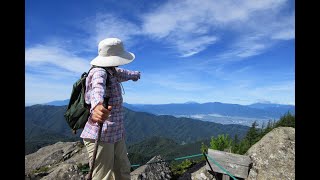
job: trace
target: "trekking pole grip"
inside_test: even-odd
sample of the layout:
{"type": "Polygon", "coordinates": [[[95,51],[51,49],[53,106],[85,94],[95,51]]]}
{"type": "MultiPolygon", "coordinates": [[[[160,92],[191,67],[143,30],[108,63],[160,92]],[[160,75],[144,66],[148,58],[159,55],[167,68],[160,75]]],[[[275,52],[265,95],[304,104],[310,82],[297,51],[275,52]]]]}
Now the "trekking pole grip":
{"type": "MultiPolygon", "coordinates": [[[[90,167],[90,170],[87,176],[86,175],[86,180],[92,180],[92,178],[95,162],[98,146],[99,140],[100,142],[101,133],[103,125],[104,124],[99,122],[99,127],[97,139],[95,140],[94,149],[93,153],[92,160],[90,167]]],[[[108,104],[110,97],[104,97],[104,99],[103,104],[104,108],[108,109],[108,104]]]]}

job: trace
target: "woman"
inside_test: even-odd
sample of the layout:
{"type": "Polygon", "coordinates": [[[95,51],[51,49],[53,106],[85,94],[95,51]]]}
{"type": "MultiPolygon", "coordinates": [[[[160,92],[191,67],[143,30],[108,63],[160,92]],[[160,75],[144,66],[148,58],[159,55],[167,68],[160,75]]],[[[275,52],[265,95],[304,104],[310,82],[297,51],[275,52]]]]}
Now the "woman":
{"type": "Polygon", "coordinates": [[[124,46],[121,40],[117,38],[108,38],[101,41],[98,46],[98,56],[89,63],[93,66],[97,66],[90,71],[86,80],[86,90],[85,97],[86,103],[91,104],[91,114],[80,136],[83,140],[89,154],[90,161],[92,161],[94,146],[94,142],[97,137],[99,127],[98,122],[103,123],[100,142],[98,148],[92,179],[95,180],[107,180],[111,178],[111,174],[114,173],[115,179],[118,180],[130,180],[130,163],[127,155],[127,151],[125,143],[125,135],[124,122],[122,110],[122,105],[123,101],[120,83],[129,80],[137,81],[140,77],[140,71],[131,71],[117,67],[129,63],[135,59],[135,54],[125,51],[124,46]],[[104,108],[102,105],[105,97],[110,97],[108,109],[104,108]]]}

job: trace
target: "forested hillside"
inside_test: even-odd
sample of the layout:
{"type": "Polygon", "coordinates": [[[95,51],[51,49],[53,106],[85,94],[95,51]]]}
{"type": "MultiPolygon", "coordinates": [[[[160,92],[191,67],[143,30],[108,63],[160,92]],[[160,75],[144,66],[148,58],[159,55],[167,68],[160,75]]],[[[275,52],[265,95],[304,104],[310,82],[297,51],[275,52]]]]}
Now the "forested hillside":
{"type": "MultiPolygon", "coordinates": [[[[237,133],[241,139],[250,127],[239,125],[224,125],[211,122],[206,122],[185,118],[177,118],[173,116],[169,116],[165,115],[159,116],[148,113],[140,112],[135,112],[124,107],[125,126],[127,137],[127,141],[128,145],[133,144],[153,136],[165,137],[171,139],[180,144],[187,143],[191,143],[205,139],[212,136],[216,136],[219,134],[229,134],[233,137],[237,133]]],[[[66,106],[35,105],[25,108],[25,135],[26,153],[33,152],[42,146],[54,143],[58,141],[69,141],[80,140],[79,135],[81,131],[77,135],[73,135],[63,116],[66,106]]]]}

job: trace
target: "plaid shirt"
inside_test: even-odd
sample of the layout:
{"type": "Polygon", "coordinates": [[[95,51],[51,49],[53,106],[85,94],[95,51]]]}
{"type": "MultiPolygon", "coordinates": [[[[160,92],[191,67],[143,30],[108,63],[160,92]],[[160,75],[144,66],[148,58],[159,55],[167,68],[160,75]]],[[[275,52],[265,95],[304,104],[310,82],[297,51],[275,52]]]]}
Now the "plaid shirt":
{"type": "MultiPolygon", "coordinates": [[[[122,111],[122,105],[123,101],[120,83],[125,81],[132,80],[137,80],[140,76],[140,72],[136,71],[131,71],[119,68],[115,68],[115,72],[111,68],[107,68],[109,74],[107,74],[105,70],[101,68],[93,68],[89,73],[86,79],[86,88],[85,99],[86,103],[91,104],[90,112],[92,112],[94,108],[100,102],[102,103],[106,95],[110,97],[108,105],[112,106],[111,115],[103,124],[102,132],[100,141],[103,141],[109,143],[114,143],[123,139],[125,135],[123,112],[122,111]],[[106,86],[106,79],[108,75],[109,81],[110,84],[106,86]]],[[[97,138],[99,126],[98,123],[92,121],[91,116],[90,116],[80,136],[82,138],[95,139],[97,138]]]]}

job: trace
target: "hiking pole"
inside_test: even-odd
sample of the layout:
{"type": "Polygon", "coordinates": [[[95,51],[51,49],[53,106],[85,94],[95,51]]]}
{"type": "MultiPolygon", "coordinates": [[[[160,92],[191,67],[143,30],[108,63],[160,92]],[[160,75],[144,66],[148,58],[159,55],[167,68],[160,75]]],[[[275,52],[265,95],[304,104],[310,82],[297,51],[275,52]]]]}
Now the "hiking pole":
{"type": "MultiPolygon", "coordinates": [[[[89,172],[87,176],[86,175],[86,180],[92,180],[92,176],[94,168],[95,162],[98,146],[98,144],[100,140],[103,124],[103,123],[98,122],[99,126],[98,135],[95,141],[93,155],[91,163],[89,172]]],[[[108,102],[110,98],[111,97],[105,97],[104,100],[103,105],[107,110],[108,108],[108,102]]]]}

